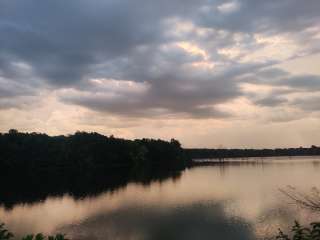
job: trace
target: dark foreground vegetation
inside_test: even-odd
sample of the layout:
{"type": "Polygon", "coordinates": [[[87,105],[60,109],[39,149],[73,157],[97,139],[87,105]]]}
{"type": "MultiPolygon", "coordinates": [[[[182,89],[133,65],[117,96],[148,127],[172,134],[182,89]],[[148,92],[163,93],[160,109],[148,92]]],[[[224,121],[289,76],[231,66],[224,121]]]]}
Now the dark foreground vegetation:
{"type": "Polygon", "coordinates": [[[77,198],[100,193],[104,191],[114,191],[124,186],[129,182],[136,182],[147,184],[153,181],[161,181],[169,177],[179,177],[179,171],[188,166],[190,162],[178,141],[173,139],[169,142],[160,140],[145,139],[139,140],[128,140],[116,138],[112,136],[108,137],[95,133],[78,132],[68,136],[49,136],[45,134],[33,133],[22,133],[11,129],[8,133],[0,134],[0,180],[3,184],[0,189],[0,203],[9,208],[16,203],[23,202],[31,202],[44,199],[48,196],[57,196],[67,193],[77,198]]]}
{"type": "MultiPolygon", "coordinates": [[[[294,225],[291,229],[290,233],[286,234],[281,230],[279,228],[279,232],[278,235],[273,239],[286,240],[319,240],[320,238],[320,223],[312,223],[311,222],[310,227],[304,227],[300,225],[296,220],[294,225]]],[[[61,234],[57,234],[52,236],[46,236],[41,233],[37,233],[39,234],[30,234],[19,239],[24,240],[68,240],[65,235],[61,234]]],[[[11,240],[16,239],[13,233],[6,229],[4,224],[0,224],[0,240],[11,240]]],[[[214,240],[214,238],[216,236],[212,236],[214,240]]]]}
{"type": "Polygon", "coordinates": [[[193,159],[204,159],[209,158],[215,159],[234,158],[238,158],[261,157],[269,157],[292,156],[316,156],[320,155],[320,147],[315,146],[311,146],[310,148],[299,147],[299,148],[265,149],[185,149],[186,154],[193,159]]]}
{"type": "MultiPolygon", "coordinates": [[[[66,235],[59,234],[52,236],[46,236],[40,233],[36,234],[37,235],[30,234],[26,236],[21,238],[21,240],[69,240],[64,236],[66,235]]],[[[5,228],[5,225],[0,223],[0,240],[8,240],[15,239],[15,238],[14,234],[9,231],[5,228]]]]}
{"type": "Polygon", "coordinates": [[[311,222],[310,227],[304,227],[302,226],[296,221],[294,226],[292,227],[291,232],[292,233],[287,234],[283,233],[280,229],[278,235],[276,238],[276,239],[283,240],[319,240],[320,238],[320,223],[312,223],[311,222]]]}

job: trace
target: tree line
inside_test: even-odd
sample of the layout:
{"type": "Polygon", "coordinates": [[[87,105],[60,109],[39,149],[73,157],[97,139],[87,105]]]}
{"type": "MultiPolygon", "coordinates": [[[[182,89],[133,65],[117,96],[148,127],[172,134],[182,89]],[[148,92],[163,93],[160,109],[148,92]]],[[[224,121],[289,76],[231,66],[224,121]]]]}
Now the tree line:
{"type": "Polygon", "coordinates": [[[0,169],[5,169],[6,172],[29,172],[33,174],[37,172],[49,173],[54,172],[70,174],[74,173],[93,174],[106,170],[122,168],[130,168],[151,165],[161,165],[170,168],[176,168],[183,167],[187,164],[188,160],[179,142],[173,138],[169,141],[148,139],[134,140],[129,140],[102,135],[97,133],[77,132],[74,134],[66,136],[49,136],[45,134],[37,133],[23,133],[11,129],[8,133],[0,134],[0,169]]]}
{"type": "Polygon", "coordinates": [[[295,156],[315,156],[320,155],[320,147],[314,146],[314,145],[309,148],[302,147],[296,148],[287,148],[265,149],[209,149],[205,148],[199,149],[185,149],[186,154],[193,159],[203,159],[210,158],[214,159],[237,158],[262,157],[266,157],[295,156]]]}

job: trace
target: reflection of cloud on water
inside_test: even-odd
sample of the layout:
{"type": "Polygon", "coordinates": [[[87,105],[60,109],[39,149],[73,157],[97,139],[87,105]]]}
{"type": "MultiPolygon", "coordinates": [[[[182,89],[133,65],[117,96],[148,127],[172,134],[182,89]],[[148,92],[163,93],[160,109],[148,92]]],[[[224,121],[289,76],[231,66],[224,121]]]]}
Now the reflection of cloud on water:
{"type": "Polygon", "coordinates": [[[251,230],[250,225],[240,218],[229,217],[225,212],[221,204],[207,203],[187,205],[177,208],[148,208],[132,207],[119,209],[112,212],[99,215],[90,218],[76,225],[69,225],[57,230],[67,233],[74,240],[96,240],[100,239],[125,240],[135,239],[156,240],[193,240],[197,239],[206,240],[218,239],[229,240],[250,240],[255,238],[251,230]]]}

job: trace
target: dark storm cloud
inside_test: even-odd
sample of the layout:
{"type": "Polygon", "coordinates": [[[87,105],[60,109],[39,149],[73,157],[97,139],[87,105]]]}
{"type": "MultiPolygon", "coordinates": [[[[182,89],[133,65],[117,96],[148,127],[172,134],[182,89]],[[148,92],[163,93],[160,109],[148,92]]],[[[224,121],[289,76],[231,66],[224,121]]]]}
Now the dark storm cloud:
{"type": "Polygon", "coordinates": [[[118,1],[96,1],[2,1],[0,5],[2,22],[0,20],[1,32],[1,54],[11,55],[28,63],[35,68],[37,74],[55,85],[71,85],[81,80],[90,73],[90,67],[101,62],[129,53],[135,46],[161,40],[157,17],[148,19],[153,23],[144,24],[142,8],[137,6],[132,2],[118,1]]]}
{"type": "MultiPolygon", "coordinates": [[[[275,87],[286,87],[291,89],[291,92],[315,92],[320,91],[320,75],[303,74],[305,75],[291,75],[287,72],[283,70],[276,68],[268,68],[266,69],[262,69],[241,78],[242,81],[245,82],[260,85],[267,85],[275,87]]],[[[286,90],[281,93],[286,93],[290,92],[290,90],[286,90]]]]}
{"type": "Polygon", "coordinates": [[[225,117],[229,114],[221,112],[213,107],[206,105],[221,103],[238,95],[238,90],[232,84],[221,89],[218,82],[207,80],[196,82],[198,83],[184,81],[182,85],[177,84],[177,78],[165,78],[160,81],[156,81],[145,91],[138,94],[128,92],[118,93],[117,96],[111,98],[103,93],[90,94],[90,90],[73,95],[69,94],[60,97],[63,101],[87,107],[99,111],[112,113],[116,113],[122,115],[138,117],[147,117],[163,115],[179,114],[185,117],[205,118],[216,117],[225,117]]]}
{"type": "Polygon", "coordinates": [[[0,92],[0,99],[7,98],[9,98],[19,96],[23,96],[34,95],[34,91],[26,86],[21,86],[20,84],[16,84],[11,82],[6,81],[2,81],[0,78],[0,85],[1,83],[0,92]]]}
{"type": "Polygon", "coordinates": [[[270,92],[263,94],[258,91],[254,93],[250,93],[246,94],[247,98],[251,100],[252,103],[258,106],[267,107],[272,107],[270,108],[277,107],[281,107],[286,106],[288,105],[290,101],[286,98],[287,95],[292,93],[295,92],[294,90],[285,88],[286,89],[280,88],[275,88],[270,91],[270,92]]]}
{"type": "MultiPolygon", "coordinates": [[[[214,118],[229,117],[228,113],[217,109],[215,105],[220,104],[233,99],[242,94],[236,82],[238,77],[259,69],[271,63],[261,64],[243,64],[217,74],[207,71],[185,68],[176,62],[175,67],[154,72],[142,71],[137,71],[133,70],[132,75],[145,80],[142,84],[147,86],[143,92],[118,91],[115,97],[110,98],[109,94],[117,90],[107,91],[99,87],[87,85],[85,89],[75,94],[62,94],[61,99],[65,102],[80,105],[99,111],[112,113],[116,113],[121,115],[137,117],[140,116],[145,117],[177,114],[182,117],[203,118],[214,118]]],[[[143,63],[146,69],[152,68],[147,62],[143,63]]]]}
{"type": "MultiPolygon", "coordinates": [[[[319,19],[320,4],[318,0],[301,1],[297,0],[270,1],[254,0],[229,1],[215,0],[165,0],[161,1],[139,0],[58,0],[54,1],[42,0],[1,0],[0,5],[0,77],[7,80],[8,86],[0,86],[0,98],[6,98],[6,101],[19,101],[15,97],[34,95],[42,89],[76,89],[76,93],[61,96],[60,100],[67,103],[80,105],[98,111],[131,116],[154,116],[164,114],[176,114],[202,118],[227,116],[227,114],[219,111],[215,105],[229,101],[244,94],[239,90],[239,77],[251,72],[256,73],[262,68],[275,63],[269,62],[262,64],[239,64],[218,53],[218,48],[233,46],[236,41],[234,34],[241,32],[244,46],[248,51],[259,48],[253,37],[254,33],[286,32],[297,33],[316,24],[319,19]],[[145,84],[147,88],[140,92],[121,91],[116,93],[111,89],[99,88],[88,81],[93,78],[122,80],[145,84]],[[174,45],[178,41],[186,41],[197,44],[208,52],[207,57],[197,53],[190,54],[174,45]],[[179,34],[175,22],[191,22],[196,27],[206,27],[206,32],[200,34],[195,30],[179,34]],[[193,62],[216,62],[226,66],[226,70],[220,71],[202,68],[190,67],[193,62]],[[223,34],[215,30],[224,30],[223,34]]],[[[284,81],[297,87],[308,87],[297,78],[294,82],[284,81]]],[[[276,104],[280,101],[261,100],[259,104],[276,104]]],[[[309,40],[311,33],[303,35],[303,40],[309,40]]]]}
{"type": "Polygon", "coordinates": [[[290,74],[289,73],[281,69],[275,68],[270,68],[266,69],[263,69],[256,73],[257,78],[262,78],[270,80],[272,80],[276,78],[282,77],[286,77],[290,74]]]}
{"type": "Polygon", "coordinates": [[[279,106],[282,104],[287,102],[287,99],[278,96],[270,95],[270,96],[254,101],[255,104],[258,105],[270,107],[279,106]]]}
{"type": "Polygon", "coordinates": [[[217,1],[209,1],[218,6],[227,3],[234,3],[235,9],[231,9],[230,12],[219,11],[219,8],[215,8],[210,4],[207,5],[208,9],[198,16],[198,23],[208,27],[218,28],[224,30],[228,30],[232,32],[254,32],[252,33],[261,32],[295,32],[303,30],[311,25],[316,23],[319,19],[320,4],[318,0],[310,0],[306,1],[296,0],[267,0],[269,1],[261,0],[244,0],[224,1],[221,0],[217,1]]]}
{"type": "Polygon", "coordinates": [[[286,86],[297,89],[298,90],[304,90],[310,92],[316,91],[320,91],[320,76],[314,75],[303,75],[301,76],[297,76],[284,78],[279,80],[275,82],[275,85],[280,85],[286,86]]]}
{"type": "Polygon", "coordinates": [[[304,111],[309,112],[319,112],[320,110],[320,95],[316,96],[302,98],[298,98],[293,101],[292,100],[292,105],[304,111]]]}
{"type": "Polygon", "coordinates": [[[1,56],[10,56],[29,63],[35,70],[38,75],[55,85],[72,85],[95,74],[93,70],[94,66],[121,57],[126,58],[131,55],[131,51],[142,45],[156,45],[165,42],[163,19],[184,14],[190,14],[202,1],[189,0],[185,1],[180,0],[170,1],[155,1],[139,0],[135,1],[123,0],[98,0],[88,1],[84,0],[56,1],[38,1],[34,0],[26,1],[12,0],[5,0],[0,2],[0,34],[1,56]]]}
{"type": "MultiPolygon", "coordinates": [[[[320,97],[320,76],[314,75],[299,75],[291,76],[288,72],[275,68],[269,68],[258,71],[254,76],[248,76],[242,79],[245,82],[257,85],[263,85],[271,87],[273,88],[268,94],[264,95],[258,92],[246,94],[247,96],[255,105],[274,108],[275,107],[282,107],[284,106],[300,110],[307,114],[320,111],[320,107],[319,103],[320,97]]],[[[301,116],[290,116],[290,118],[304,117],[307,115],[301,116]]]]}

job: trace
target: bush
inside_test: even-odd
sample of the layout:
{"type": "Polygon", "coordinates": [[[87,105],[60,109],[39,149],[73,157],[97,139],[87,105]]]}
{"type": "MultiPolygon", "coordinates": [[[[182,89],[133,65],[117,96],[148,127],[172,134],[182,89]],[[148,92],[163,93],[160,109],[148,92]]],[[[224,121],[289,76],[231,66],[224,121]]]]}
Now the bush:
{"type": "MultiPolygon", "coordinates": [[[[58,234],[54,236],[44,236],[43,234],[39,233],[35,235],[31,234],[24,237],[20,240],[69,240],[64,236],[66,235],[58,234]]],[[[14,235],[6,229],[4,224],[0,224],[0,240],[9,240],[14,238],[14,235]]]]}
{"type": "Polygon", "coordinates": [[[295,225],[293,226],[291,231],[292,233],[290,236],[286,234],[284,234],[279,228],[279,233],[276,239],[285,240],[320,240],[320,223],[311,223],[309,228],[301,226],[297,221],[295,221],[295,225]]]}
{"type": "Polygon", "coordinates": [[[8,240],[12,238],[13,238],[13,234],[6,229],[5,230],[5,226],[4,224],[0,224],[0,240],[8,240]]]}

